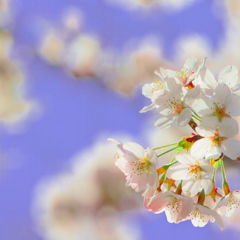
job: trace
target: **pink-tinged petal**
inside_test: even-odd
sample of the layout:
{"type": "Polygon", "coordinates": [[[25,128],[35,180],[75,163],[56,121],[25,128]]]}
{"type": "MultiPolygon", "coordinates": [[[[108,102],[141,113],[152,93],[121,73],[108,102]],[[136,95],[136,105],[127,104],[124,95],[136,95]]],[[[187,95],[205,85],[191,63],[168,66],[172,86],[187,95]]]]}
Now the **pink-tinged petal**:
{"type": "Polygon", "coordinates": [[[145,174],[142,175],[132,174],[131,179],[130,183],[129,181],[129,186],[130,186],[137,192],[139,192],[146,189],[148,183],[147,179],[148,181],[148,176],[145,174]]]}
{"type": "Polygon", "coordinates": [[[177,122],[180,127],[186,126],[190,120],[191,118],[192,112],[190,108],[187,108],[183,109],[177,119],[177,122]]]}
{"type": "Polygon", "coordinates": [[[176,114],[172,114],[161,118],[155,122],[154,126],[156,126],[160,128],[167,128],[171,126],[175,120],[176,120],[177,116],[176,114]]]}
{"type": "MultiPolygon", "coordinates": [[[[131,174],[127,176],[126,179],[126,183],[125,184],[126,186],[130,186],[132,178],[132,175],[134,174],[131,174]]],[[[134,187],[133,189],[135,189],[134,187]]]]}
{"type": "Polygon", "coordinates": [[[191,212],[193,209],[193,202],[192,198],[185,196],[183,196],[181,197],[185,199],[182,199],[182,207],[181,211],[178,216],[176,220],[176,222],[179,222],[186,218],[191,212]]]}
{"type": "Polygon", "coordinates": [[[148,186],[148,187],[144,192],[142,195],[144,199],[143,204],[144,202],[144,207],[147,209],[149,209],[148,205],[149,205],[151,199],[154,195],[156,191],[159,184],[157,180],[156,183],[153,185],[152,186],[148,186]]]}
{"type": "Polygon", "coordinates": [[[234,192],[230,192],[228,200],[227,207],[225,215],[228,217],[231,217],[234,212],[240,205],[240,199],[239,192],[235,191],[234,192]]]}
{"type": "Polygon", "coordinates": [[[151,110],[155,108],[155,104],[153,103],[150,105],[146,106],[140,110],[140,113],[144,113],[151,110]]]}
{"type": "Polygon", "coordinates": [[[212,142],[211,140],[203,138],[199,140],[194,143],[190,150],[190,154],[195,157],[198,158],[202,158],[200,159],[204,158],[208,151],[211,146],[212,142]]]}
{"type": "Polygon", "coordinates": [[[159,213],[163,212],[165,207],[168,202],[168,198],[165,197],[165,195],[167,195],[162,192],[159,193],[153,197],[151,199],[148,205],[148,210],[153,211],[155,213],[159,213]]]}
{"type": "Polygon", "coordinates": [[[107,140],[117,145],[118,149],[118,153],[121,155],[125,154],[124,153],[123,144],[119,141],[115,139],[111,138],[108,138],[107,140]]]}
{"type": "Polygon", "coordinates": [[[233,88],[236,84],[238,80],[238,68],[236,66],[230,65],[226,67],[219,73],[219,75],[218,79],[219,83],[223,83],[227,84],[230,88],[233,88]]]}
{"type": "Polygon", "coordinates": [[[128,162],[124,159],[126,158],[121,157],[119,158],[118,158],[116,162],[115,163],[115,164],[125,175],[129,173],[130,172],[132,171],[128,171],[128,162]]]}
{"type": "Polygon", "coordinates": [[[229,157],[230,159],[234,160],[238,158],[239,156],[240,158],[240,141],[239,141],[235,139],[229,139],[225,140],[222,144],[222,148],[221,149],[225,155],[229,157]]]}
{"type": "Polygon", "coordinates": [[[218,203],[215,208],[215,209],[218,213],[219,214],[222,216],[226,214],[228,204],[229,196],[228,194],[227,196],[223,197],[218,203]]]}

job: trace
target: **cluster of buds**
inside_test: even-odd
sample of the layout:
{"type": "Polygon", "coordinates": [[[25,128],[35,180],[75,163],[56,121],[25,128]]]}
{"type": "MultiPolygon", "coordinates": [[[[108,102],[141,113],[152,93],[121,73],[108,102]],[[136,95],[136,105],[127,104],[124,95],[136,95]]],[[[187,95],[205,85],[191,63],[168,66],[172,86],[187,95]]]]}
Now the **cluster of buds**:
{"type": "Polygon", "coordinates": [[[196,58],[188,58],[180,72],[162,68],[155,72],[159,78],[156,82],[144,85],[142,91],[144,95],[152,101],[151,105],[145,107],[139,112],[144,112],[156,108],[161,116],[154,125],[160,128],[167,128],[175,125],[182,127],[189,125],[192,132],[192,136],[184,136],[179,142],[158,147],[153,149],[149,148],[145,149],[138,144],[131,142],[125,144],[113,139],[108,139],[117,145],[116,165],[126,176],[126,184],[138,192],[143,190],[144,205],[148,210],[158,214],[165,211],[168,222],[178,223],[189,219],[194,226],[203,227],[210,221],[218,223],[222,230],[224,226],[222,216],[230,217],[235,210],[240,204],[240,191],[231,191],[226,176],[224,165],[227,161],[235,160],[240,157],[240,141],[233,139],[238,132],[238,122],[233,118],[240,115],[240,84],[238,80],[238,69],[234,66],[228,66],[221,71],[217,79],[206,66],[206,57],[199,63],[196,58]],[[170,159],[168,164],[161,164],[161,157],[171,151],[176,151],[174,157],[170,159]],[[217,172],[221,173],[222,179],[222,188],[218,187],[216,179],[217,172]],[[158,150],[167,147],[173,147],[160,154],[156,154],[158,150]]]}

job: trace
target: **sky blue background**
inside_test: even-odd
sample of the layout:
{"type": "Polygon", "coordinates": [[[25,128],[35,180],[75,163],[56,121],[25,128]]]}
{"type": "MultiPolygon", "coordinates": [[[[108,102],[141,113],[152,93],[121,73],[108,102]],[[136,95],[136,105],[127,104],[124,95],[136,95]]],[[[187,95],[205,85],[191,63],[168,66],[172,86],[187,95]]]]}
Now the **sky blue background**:
{"type": "MultiPolygon", "coordinates": [[[[4,127],[0,128],[0,149],[6,160],[17,164],[13,167],[7,167],[0,173],[0,240],[38,240],[42,239],[34,232],[34,225],[30,212],[30,208],[35,187],[42,178],[60,172],[68,166],[68,160],[75,156],[80,150],[93,145],[100,132],[108,132],[110,136],[122,131],[132,134],[137,141],[142,128],[148,119],[149,114],[139,114],[139,110],[146,104],[145,100],[139,90],[134,96],[126,98],[108,89],[100,82],[89,79],[76,80],[69,77],[63,70],[52,67],[38,57],[31,55],[31,50],[35,48],[39,37],[38,28],[39,18],[47,19],[57,26],[61,20],[64,9],[70,6],[79,7],[84,13],[85,17],[84,32],[97,35],[105,48],[111,47],[120,51],[128,40],[139,38],[152,34],[156,35],[162,41],[165,56],[170,59],[174,56],[173,44],[179,37],[199,33],[207,38],[215,51],[218,47],[220,42],[225,36],[226,29],[222,18],[215,14],[212,0],[199,0],[192,6],[177,12],[166,12],[160,9],[156,9],[150,12],[138,11],[131,12],[113,5],[108,5],[102,0],[12,0],[14,7],[14,18],[9,27],[13,33],[16,42],[14,55],[20,60],[27,75],[27,95],[39,103],[42,113],[30,119],[18,130],[13,133],[4,127]]],[[[204,228],[194,228],[189,221],[179,224],[169,224],[166,220],[164,214],[158,215],[148,213],[144,214],[136,214],[135,221],[141,227],[142,235],[142,240],[173,239],[216,239],[220,240],[229,239],[239,239],[237,233],[229,230],[220,231],[216,226],[209,225],[204,228]]]]}

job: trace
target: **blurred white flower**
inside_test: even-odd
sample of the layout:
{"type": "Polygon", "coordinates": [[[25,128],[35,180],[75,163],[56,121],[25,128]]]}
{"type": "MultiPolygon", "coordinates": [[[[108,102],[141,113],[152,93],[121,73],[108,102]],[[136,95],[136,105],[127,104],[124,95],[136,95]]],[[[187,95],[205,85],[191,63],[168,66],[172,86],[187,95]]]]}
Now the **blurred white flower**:
{"type": "Polygon", "coordinates": [[[155,82],[158,77],[153,72],[161,66],[164,68],[169,68],[171,65],[165,60],[163,56],[161,47],[159,43],[156,39],[148,37],[139,43],[134,41],[127,43],[123,53],[119,54],[113,54],[113,58],[116,58],[108,65],[109,69],[106,68],[104,75],[105,83],[108,87],[119,91],[126,94],[131,94],[136,88],[140,83],[147,82],[155,82]]]}
{"type": "Polygon", "coordinates": [[[92,76],[96,76],[97,69],[100,64],[102,53],[102,52],[99,40],[94,37],[83,34],[78,35],[73,41],[69,43],[65,50],[63,58],[63,64],[69,73],[76,77],[92,76]]]}
{"type": "Polygon", "coordinates": [[[54,30],[49,30],[49,31],[43,38],[39,48],[39,53],[41,57],[51,64],[55,65],[59,65],[61,63],[62,59],[62,55],[64,50],[65,44],[63,40],[54,30]]]}
{"type": "Polygon", "coordinates": [[[140,209],[142,205],[140,198],[136,198],[133,190],[125,187],[125,181],[122,177],[122,173],[118,170],[114,164],[113,157],[115,150],[109,143],[104,144],[98,143],[92,148],[76,157],[69,172],[54,178],[49,182],[49,178],[38,185],[33,206],[33,213],[38,226],[39,233],[48,240],[77,240],[81,239],[85,240],[89,239],[112,240],[110,239],[125,240],[138,239],[134,236],[138,233],[131,230],[121,219],[118,213],[124,210],[140,209]],[[127,228],[128,235],[121,230],[127,228]]]}
{"type": "Polygon", "coordinates": [[[122,6],[130,10],[139,9],[139,8],[144,9],[151,9],[155,7],[160,7],[166,9],[164,10],[169,10],[173,11],[174,10],[178,10],[187,6],[197,0],[107,0],[108,2],[122,6]]]}
{"type": "Polygon", "coordinates": [[[0,27],[5,27],[8,22],[9,22],[10,18],[10,0],[0,0],[0,27]]]}
{"type": "Polygon", "coordinates": [[[16,121],[26,116],[29,112],[33,105],[30,101],[26,100],[23,95],[23,90],[24,79],[22,73],[21,73],[17,63],[10,58],[12,47],[12,38],[10,33],[4,31],[0,31],[0,94],[1,98],[0,105],[0,121],[7,123],[16,121]]]}
{"type": "Polygon", "coordinates": [[[71,33],[80,31],[83,24],[83,20],[84,18],[83,14],[79,8],[75,8],[73,7],[69,9],[68,9],[64,12],[63,19],[63,25],[66,29],[67,30],[71,33]]]}

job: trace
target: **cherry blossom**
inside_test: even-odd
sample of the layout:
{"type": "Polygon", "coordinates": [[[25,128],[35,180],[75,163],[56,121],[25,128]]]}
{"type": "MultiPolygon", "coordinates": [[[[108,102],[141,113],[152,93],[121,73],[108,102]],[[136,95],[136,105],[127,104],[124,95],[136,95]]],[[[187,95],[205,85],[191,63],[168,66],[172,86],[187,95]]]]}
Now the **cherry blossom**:
{"type": "MultiPolygon", "coordinates": [[[[127,177],[127,186],[131,186],[135,191],[143,191],[143,202],[146,209],[155,213],[165,212],[167,219],[170,223],[178,223],[189,219],[195,227],[203,227],[209,222],[217,222],[222,230],[224,226],[222,218],[223,214],[229,218],[240,205],[240,190],[230,192],[230,185],[227,180],[224,164],[229,163],[229,159],[240,161],[240,141],[234,139],[239,130],[238,121],[233,117],[240,116],[240,94],[238,95],[240,88],[237,68],[231,65],[224,68],[220,73],[217,80],[206,66],[206,57],[199,63],[196,58],[188,58],[180,71],[174,71],[160,67],[160,71],[155,71],[159,78],[156,82],[144,85],[142,89],[143,95],[151,100],[151,104],[143,108],[140,112],[144,112],[155,109],[159,112],[160,117],[154,125],[160,128],[169,128],[175,125],[182,127],[189,125],[191,132],[181,138],[177,142],[169,144],[162,131],[160,138],[167,142],[164,146],[146,149],[135,143],[128,143],[124,144],[116,140],[110,139],[118,147],[116,164],[127,177]],[[219,179],[217,174],[220,169],[222,176],[222,188],[217,187],[219,179]],[[176,151],[171,157],[162,159],[163,155],[176,151]],[[162,165],[157,168],[157,159],[162,165]]],[[[183,128],[182,133],[186,130],[183,128]]]]}
{"type": "Polygon", "coordinates": [[[217,81],[211,71],[209,69],[205,68],[205,71],[202,71],[201,78],[204,85],[213,93],[215,89],[216,89],[218,85],[223,84],[227,85],[232,92],[236,94],[237,94],[240,87],[239,82],[238,74],[238,70],[236,66],[230,65],[226,67],[219,73],[217,81]]]}
{"type": "Polygon", "coordinates": [[[154,212],[155,213],[160,213],[164,211],[166,215],[167,219],[170,223],[174,222],[177,223],[189,215],[193,208],[193,201],[190,197],[179,195],[169,191],[170,192],[161,192],[152,197],[147,207],[147,209],[154,212]]]}
{"type": "Polygon", "coordinates": [[[232,192],[231,192],[227,195],[222,198],[219,202],[216,207],[217,212],[222,215],[224,215],[228,217],[232,217],[231,216],[234,212],[240,205],[240,191],[234,191],[232,192]]]}
{"type": "Polygon", "coordinates": [[[192,115],[192,111],[190,107],[189,107],[192,103],[194,98],[199,95],[199,88],[195,88],[189,91],[184,95],[184,90],[181,84],[177,84],[174,79],[168,79],[167,84],[168,89],[167,93],[163,94],[159,94],[155,96],[155,100],[152,104],[148,106],[143,108],[140,112],[145,112],[152,109],[156,107],[159,112],[163,115],[154,125],[163,128],[170,127],[173,123],[181,127],[187,125],[190,120],[192,115]]]}
{"type": "Polygon", "coordinates": [[[212,186],[212,182],[210,176],[211,170],[212,172],[211,168],[209,164],[206,160],[202,159],[195,159],[195,158],[188,154],[180,154],[176,156],[176,161],[177,159],[178,163],[170,167],[167,173],[167,176],[175,180],[183,180],[182,186],[182,190],[192,197],[194,196],[203,189],[204,189],[207,194],[211,192],[212,186]]]}
{"type": "Polygon", "coordinates": [[[177,79],[182,85],[186,86],[192,81],[195,79],[199,71],[199,66],[198,61],[196,58],[192,57],[191,58],[187,58],[187,59],[183,67],[180,71],[173,71],[169,69],[166,70],[169,78],[173,77],[177,79]]]}
{"type": "Polygon", "coordinates": [[[190,150],[191,155],[196,157],[210,159],[210,158],[217,159],[223,154],[234,160],[240,156],[240,142],[237,140],[232,138],[236,133],[235,126],[223,123],[221,124],[215,124],[211,125],[203,124],[196,128],[197,133],[204,138],[195,142],[190,150]]]}
{"type": "Polygon", "coordinates": [[[192,224],[196,227],[204,227],[209,221],[214,222],[216,220],[222,230],[224,227],[224,225],[221,216],[215,211],[205,206],[198,204],[194,204],[192,212],[189,214],[185,220],[191,220],[192,224]]]}
{"type": "MultiPolygon", "coordinates": [[[[229,88],[225,83],[220,83],[216,88],[214,92],[214,96],[211,98],[205,97],[207,96],[200,96],[198,101],[195,101],[194,109],[200,114],[203,115],[202,120],[204,122],[222,122],[224,119],[239,116],[240,114],[240,108],[238,107],[240,103],[240,97],[233,94],[229,88]],[[201,100],[205,102],[205,103],[199,101],[201,101],[201,100]]],[[[235,121],[234,125],[237,125],[236,121],[232,119],[231,122],[235,121]]]]}
{"type": "Polygon", "coordinates": [[[132,187],[136,192],[144,190],[149,186],[155,185],[158,180],[158,177],[156,169],[157,157],[154,151],[149,148],[145,150],[143,147],[136,143],[131,142],[124,144],[118,141],[113,139],[108,140],[112,142],[117,145],[118,149],[118,153],[116,163],[115,163],[123,173],[127,176],[127,180],[126,185],[132,187]]]}

